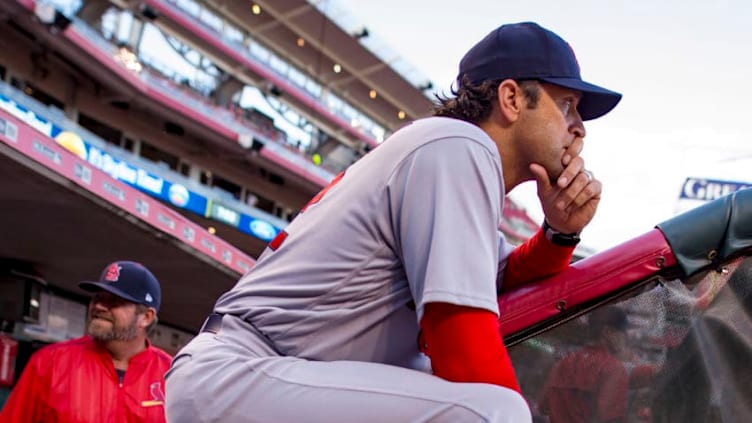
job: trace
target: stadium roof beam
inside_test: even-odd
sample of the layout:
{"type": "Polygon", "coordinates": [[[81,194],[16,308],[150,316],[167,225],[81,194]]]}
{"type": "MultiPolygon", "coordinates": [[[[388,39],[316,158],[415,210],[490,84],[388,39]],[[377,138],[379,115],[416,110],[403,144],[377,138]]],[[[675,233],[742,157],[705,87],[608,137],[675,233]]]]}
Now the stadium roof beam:
{"type": "MultiPolygon", "coordinates": [[[[358,151],[363,144],[368,144],[365,140],[370,139],[372,143],[376,143],[375,137],[363,133],[332,112],[328,113],[321,113],[327,108],[322,104],[311,106],[311,103],[317,103],[301,88],[295,88],[299,95],[281,90],[263,74],[274,74],[270,69],[255,69],[243,60],[253,61],[249,59],[242,59],[245,53],[233,52],[229,46],[217,47],[223,42],[219,40],[208,40],[204,37],[191,31],[179,18],[171,18],[168,13],[160,14],[155,10],[148,7],[133,12],[149,19],[143,11],[148,10],[153,23],[163,31],[179,39],[183,43],[208,58],[218,67],[247,84],[256,87],[266,94],[277,96],[300,114],[330,134],[334,135],[344,144],[358,151]]],[[[177,6],[172,5],[155,3],[164,11],[177,6]]],[[[178,9],[174,15],[179,16],[186,13],[178,9]]]]}
{"type": "Polygon", "coordinates": [[[252,14],[246,0],[229,0],[225,1],[208,1],[207,5],[224,18],[236,24],[290,61],[308,72],[325,86],[374,117],[392,131],[405,123],[396,116],[401,109],[411,118],[425,116],[430,111],[431,101],[420,87],[416,87],[362,44],[359,38],[345,31],[305,0],[267,0],[257,1],[263,12],[259,15],[252,14]],[[338,74],[331,71],[333,63],[338,63],[345,71],[338,74]],[[366,95],[373,89],[379,93],[378,101],[374,101],[366,95]],[[306,40],[305,48],[298,47],[295,41],[300,37],[306,40]],[[380,102],[387,103],[389,107],[375,107],[380,102]]]}

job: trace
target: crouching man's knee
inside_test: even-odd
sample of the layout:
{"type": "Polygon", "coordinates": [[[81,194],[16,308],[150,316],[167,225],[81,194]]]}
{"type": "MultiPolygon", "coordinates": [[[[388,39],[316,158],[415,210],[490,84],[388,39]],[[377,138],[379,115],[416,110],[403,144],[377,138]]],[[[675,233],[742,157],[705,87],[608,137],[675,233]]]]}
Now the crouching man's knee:
{"type": "Polygon", "coordinates": [[[473,384],[474,387],[470,404],[467,408],[468,416],[468,421],[480,421],[492,423],[528,423],[532,422],[532,418],[529,406],[524,397],[514,390],[488,384],[473,384]]]}

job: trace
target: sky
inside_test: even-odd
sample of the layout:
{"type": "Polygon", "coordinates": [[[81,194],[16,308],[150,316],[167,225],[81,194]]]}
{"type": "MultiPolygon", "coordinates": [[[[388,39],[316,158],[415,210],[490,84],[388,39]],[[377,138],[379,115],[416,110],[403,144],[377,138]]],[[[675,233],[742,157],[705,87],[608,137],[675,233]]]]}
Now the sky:
{"type": "MultiPolygon", "coordinates": [[[[459,61],[466,51],[489,32],[504,23],[534,21],[562,36],[574,49],[585,80],[622,93],[623,100],[611,113],[597,120],[586,122],[587,134],[583,156],[587,166],[603,184],[603,196],[597,215],[582,234],[583,244],[596,250],[607,249],[650,230],[657,224],[694,205],[678,198],[686,177],[700,177],[752,183],[752,136],[748,133],[752,95],[752,3],[748,0],[705,1],[589,0],[552,1],[546,0],[508,1],[469,0],[456,1],[436,0],[321,0],[339,2],[376,37],[432,80],[437,89],[446,92],[456,74],[459,61]]],[[[535,194],[535,185],[531,181],[518,187],[508,195],[524,206],[535,220],[542,221],[543,215],[535,194]]]]}

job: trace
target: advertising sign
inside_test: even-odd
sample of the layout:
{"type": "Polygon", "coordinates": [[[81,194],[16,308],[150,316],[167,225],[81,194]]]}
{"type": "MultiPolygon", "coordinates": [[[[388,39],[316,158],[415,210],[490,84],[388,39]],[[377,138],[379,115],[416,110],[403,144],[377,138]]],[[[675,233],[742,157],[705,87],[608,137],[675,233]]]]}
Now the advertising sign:
{"type": "MultiPolygon", "coordinates": [[[[172,236],[191,246],[197,251],[243,274],[253,265],[254,261],[234,246],[212,235],[151,195],[147,194],[147,190],[137,189],[124,182],[118,180],[84,160],[76,154],[71,154],[62,146],[50,138],[42,135],[30,125],[0,107],[0,120],[4,123],[5,131],[0,133],[0,141],[52,171],[125,211],[163,232],[172,236]]],[[[156,184],[153,180],[141,185],[156,184]]]]}
{"type": "Polygon", "coordinates": [[[739,190],[752,187],[752,183],[748,182],[743,182],[719,180],[714,179],[689,177],[684,181],[680,195],[681,199],[697,200],[706,201],[711,201],[732,193],[739,190]]]}
{"type": "MultiPolygon", "coordinates": [[[[266,221],[245,215],[225,204],[215,203],[205,196],[190,190],[183,185],[171,182],[160,176],[127,162],[84,140],[76,133],[64,130],[60,127],[7,97],[0,95],[0,108],[18,118],[45,135],[53,139],[61,146],[81,159],[112,177],[129,185],[151,196],[199,215],[212,218],[265,241],[272,240],[281,229],[266,221]]],[[[58,164],[61,160],[59,154],[41,142],[35,141],[33,147],[38,153],[58,164]]],[[[0,131],[11,139],[15,139],[15,128],[3,119],[0,123],[0,131]]],[[[117,186],[108,185],[104,188],[114,198],[123,201],[125,196],[117,186]]],[[[75,175],[85,182],[91,178],[89,169],[77,165],[75,175]]],[[[137,209],[148,214],[148,208],[143,202],[137,209]]]]}

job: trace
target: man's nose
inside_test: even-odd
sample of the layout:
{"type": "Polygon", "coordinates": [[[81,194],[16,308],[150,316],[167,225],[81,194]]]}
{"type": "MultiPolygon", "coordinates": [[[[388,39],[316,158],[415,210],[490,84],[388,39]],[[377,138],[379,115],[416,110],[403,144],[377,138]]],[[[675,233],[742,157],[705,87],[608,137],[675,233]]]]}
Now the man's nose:
{"type": "Polygon", "coordinates": [[[104,299],[94,297],[91,302],[92,309],[94,309],[100,311],[105,311],[109,309],[109,305],[107,301],[104,299]]]}
{"type": "Polygon", "coordinates": [[[579,114],[580,113],[576,113],[575,121],[570,127],[570,132],[577,137],[584,138],[586,135],[586,130],[583,122],[579,114]]]}

